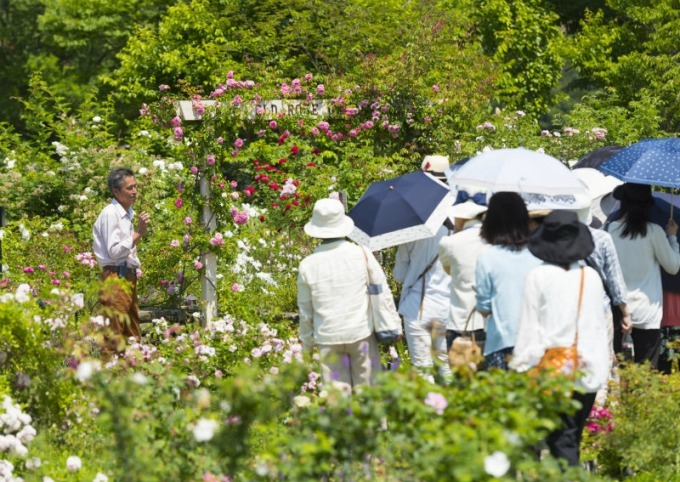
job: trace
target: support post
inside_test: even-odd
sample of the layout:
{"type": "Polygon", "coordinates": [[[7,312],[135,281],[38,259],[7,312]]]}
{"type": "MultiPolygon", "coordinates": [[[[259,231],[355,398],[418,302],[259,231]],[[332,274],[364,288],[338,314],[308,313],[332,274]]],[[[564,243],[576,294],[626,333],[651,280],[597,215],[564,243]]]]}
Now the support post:
{"type": "MultiPolygon", "coordinates": [[[[216,289],[217,281],[217,258],[215,253],[211,252],[203,255],[201,261],[203,265],[204,269],[201,275],[202,307],[203,321],[204,325],[210,322],[217,315],[217,293],[216,289]]],[[[204,175],[200,181],[200,193],[205,202],[203,209],[203,226],[212,233],[216,228],[216,221],[209,204],[210,184],[209,179],[204,175]]]]}
{"type": "MultiPolygon", "coordinates": [[[[5,226],[5,209],[4,207],[0,207],[0,228],[6,227],[5,226]]],[[[2,239],[0,236],[0,275],[2,274],[3,270],[2,246],[2,239]]]]}

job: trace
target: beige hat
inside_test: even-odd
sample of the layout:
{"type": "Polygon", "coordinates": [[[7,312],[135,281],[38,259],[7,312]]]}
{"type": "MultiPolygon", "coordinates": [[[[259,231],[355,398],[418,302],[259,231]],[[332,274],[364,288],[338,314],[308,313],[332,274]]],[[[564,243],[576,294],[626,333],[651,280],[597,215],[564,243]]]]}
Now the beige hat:
{"type": "Polygon", "coordinates": [[[316,201],[313,211],[311,221],[304,225],[304,232],[309,236],[323,239],[344,237],[351,233],[354,227],[354,223],[352,219],[344,214],[344,205],[339,201],[335,199],[326,198],[316,201]]]}
{"type": "Polygon", "coordinates": [[[488,207],[477,204],[473,200],[469,200],[452,206],[447,209],[447,214],[450,219],[460,219],[469,220],[474,218],[487,211],[488,207]]]}
{"type": "Polygon", "coordinates": [[[421,169],[426,172],[443,173],[449,168],[449,156],[433,155],[429,155],[424,157],[421,165],[421,169]]]}

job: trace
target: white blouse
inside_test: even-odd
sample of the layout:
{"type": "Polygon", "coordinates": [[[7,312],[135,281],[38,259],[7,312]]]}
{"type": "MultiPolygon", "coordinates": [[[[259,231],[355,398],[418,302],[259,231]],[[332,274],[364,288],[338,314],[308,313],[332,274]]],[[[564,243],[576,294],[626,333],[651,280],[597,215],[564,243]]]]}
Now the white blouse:
{"type": "MultiPolygon", "coordinates": [[[[525,371],[538,364],[546,349],[554,347],[564,347],[571,346],[575,340],[578,301],[581,277],[581,271],[579,263],[573,263],[568,270],[556,265],[544,263],[531,271],[526,278],[519,330],[510,367],[518,371],[525,371]]],[[[607,381],[609,374],[609,362],[608,339],[604,308],[602,302],[604,291],[601,279],[595,270],[589,267],[584,267],[584,283],[581,308],[578,318],[578,340],[577,347],[579,366],[583,376],[575,383],[587,392],[595,392],[607,381]]]]}
{"type": "Polygon", "coordinates": [[[616,249],[628,292],[627,304],[634,327],[640,329],[660,329],[662,317],[663,295],[660,268],[662,268],[670,274],[676,274],[680,269],[680,249],[676,236],[666,236],[663,228],[658,225],[651,223],[647,224],[647,234],[644,238],[639,236],[633,239],[629,237],[622,237],[624,226],[621,222],[616,221],[611,223],[608,231],[611,235],[616,249]]]}

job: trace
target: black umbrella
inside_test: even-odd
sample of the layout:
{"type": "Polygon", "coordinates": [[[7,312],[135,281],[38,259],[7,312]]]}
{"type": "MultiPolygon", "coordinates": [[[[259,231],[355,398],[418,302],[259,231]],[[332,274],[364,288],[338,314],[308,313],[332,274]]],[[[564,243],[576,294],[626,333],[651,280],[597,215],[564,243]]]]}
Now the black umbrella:
{"type": "Polygon", "coordinates": [[[602,147],[591,152],[582,157],[571,169],[584,168],[596,168],[599,166],[611,157],[625,148],[622,146],[611,145],[602,147]]]}

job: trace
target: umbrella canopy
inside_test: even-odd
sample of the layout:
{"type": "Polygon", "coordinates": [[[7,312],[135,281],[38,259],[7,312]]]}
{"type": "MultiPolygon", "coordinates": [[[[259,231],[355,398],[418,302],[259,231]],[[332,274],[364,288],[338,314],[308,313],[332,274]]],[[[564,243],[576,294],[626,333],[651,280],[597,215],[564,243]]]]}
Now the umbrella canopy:
{"type": "Polygon", "coordinates": [[[624,183],[620,180],[611,176],[608,176],[597,170],[592,168],[582,168],[572,172],[587,186],[591,196],[594,199],[598,198],[610,193],[619,185],[624,183]]]}
{"type": "Polygon", "coordinates": [[[675,188],[680,187],[680,138],[668,138],[666,139],[644,139],[624,149],[610,158],[597,168],[605,174],[611,175],[626,182],[675,188]]]}
{"type": "Polygon", "coordinates": [[[557,159],[542,153],[521,148],[487,151],[472,158],[459,168],[449,173],[449,183],[453,192],[466,191],[471,194],[480,192],[491,193],[505,191],[517,192],[523,197],[529,210],[544,209],[582,209],[590,203],[590,195],[587,188],[570,169],[557,159]]]}
{"type": "Polygon", "coordinates": [[[579,159],[577,163],[572,166],[572,169],[589,168],[596,168],[611,157],[625,148],[622,146],[611,145],[602,147],[591,152],[579,159]]]}
{"type": "Polygon", "coordinates": [[[572,172],[588,187],[592,199],[590,208],[593,219],[590,226],[597,227],[602,226],[613,208],[612,204],[616,202],[610,195],[613,190],[623,182],[611,176],[607,176],[595,169],[591,168],[581,168],[572,172]]]}
{"type": "Polygon", "coordinates": [[[447,215],[447,208],[453,204],[455,199],[447,185],[429,174],[419,171],[376,183],[371,185],[357,203],[347,214],[355,222],[355,228],[348,237],[374,251],[433,236],[442,225],[447,215]]]}

